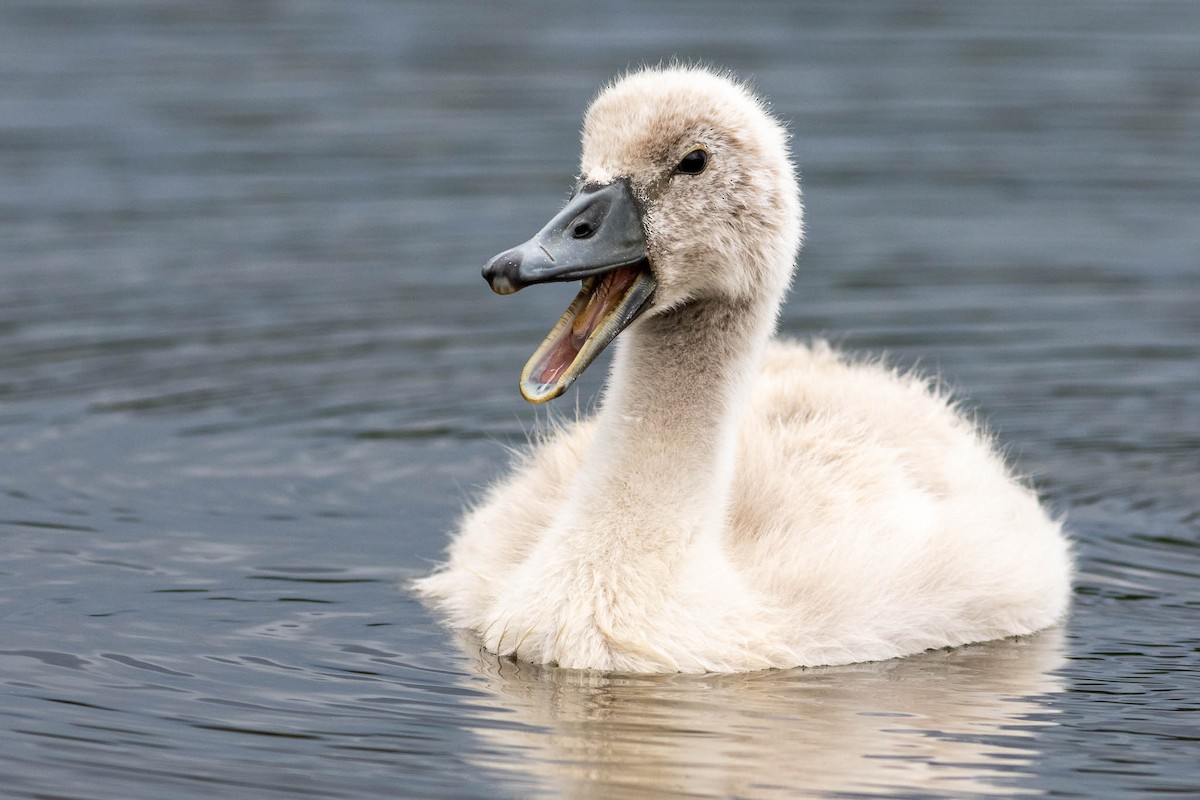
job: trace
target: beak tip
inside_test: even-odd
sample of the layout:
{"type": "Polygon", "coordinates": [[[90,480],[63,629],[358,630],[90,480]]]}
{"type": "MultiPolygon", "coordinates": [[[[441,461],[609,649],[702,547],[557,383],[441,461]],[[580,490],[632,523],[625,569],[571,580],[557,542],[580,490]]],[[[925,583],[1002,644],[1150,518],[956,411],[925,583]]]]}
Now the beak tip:
{"type": "Polygon", "coordinates": [[[522,261],[522,256],[518,249],[514,248],[498,255],[482,268],[481,275],[489,284],[495,293],[503,295],[515,293],[524,285],[520,276],[522,261]]]}
{"type": "Polygon", "coordinates": [[[544,404],[560,396],[565,392],[569,385],[538,383],[532,381],[522,380],[519,387],[523,399],[532,404],[544,404]]]}
{"type": "Polygon", "coordinates": [[[501,295],[507,295],[515,293],[519,287],[515,285],[505,275],[497,275],[488,279],[491,288],[494,293],[501,295]]]}

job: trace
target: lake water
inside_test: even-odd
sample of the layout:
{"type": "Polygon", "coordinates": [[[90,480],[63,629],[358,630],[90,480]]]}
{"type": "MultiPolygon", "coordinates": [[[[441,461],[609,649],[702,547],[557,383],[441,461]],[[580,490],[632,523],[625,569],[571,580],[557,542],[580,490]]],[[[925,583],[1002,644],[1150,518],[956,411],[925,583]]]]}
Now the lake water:
{"type": "MultiPolygon", "coordinates": [[[[1200,7],[1194,2],[603,2],[588,4],[335,0],[6,0],[0,9],[0,796],[19,798],[718,797],[1032,795],[1115,797],[1200,795],[1200,7]],[[435,563],[465,499],[505,468],[506,452],[539,417],[516,393],[516,375],[573,290],[557,286],[497,299],[477,274],[486,257],[531,235],[564,200],[574,173],[580,115],[596,88],[628,65],[674,56],[718,62],[752,78],[791,125],[808,201],[809,241],[781,329],[794,337],[821,335],[939,373],[982,413],[1076,538],[1080,569],[1069,623],[1040,635],[872,665],[730,676],[630,678],[536,668],[494,659],[442,628],[400,584],[435,563]]],[[[591,403],[604,370],[598,364],[562,406],[591,403]]]]}

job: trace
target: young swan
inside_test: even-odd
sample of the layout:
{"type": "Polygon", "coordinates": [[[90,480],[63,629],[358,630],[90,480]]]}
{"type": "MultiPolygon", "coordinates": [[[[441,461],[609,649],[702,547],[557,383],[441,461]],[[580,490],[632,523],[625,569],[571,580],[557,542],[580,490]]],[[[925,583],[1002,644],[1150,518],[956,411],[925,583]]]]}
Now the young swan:
{"type": "Polygon", "coordinates": [[[490,651],[538,663],[627,672],[724,672],[876,660],[1036,631],[1062,618],[1069,598],[1070,557],[1060,526],[1046,516],[1033,493],[1012,478],[989,442],[926,381],[838,355],[823,343],[810,346],[770,338],[802,237],[802,208],[784,131],[746,87],[703,68],[667,68],[635,72],[603,90],[586,114],[579,187],[567,206],[532,240],[491,260],[483,274],[502,295],[537,282],[583,279],[582,291],[524,369],[521,392],[534,403],[557,397],[623,328],[600,411],[594,417],[551,432],[468,514],[449,549],[449,562],[416,586],[458,626],[476,631],[490,651]]]}

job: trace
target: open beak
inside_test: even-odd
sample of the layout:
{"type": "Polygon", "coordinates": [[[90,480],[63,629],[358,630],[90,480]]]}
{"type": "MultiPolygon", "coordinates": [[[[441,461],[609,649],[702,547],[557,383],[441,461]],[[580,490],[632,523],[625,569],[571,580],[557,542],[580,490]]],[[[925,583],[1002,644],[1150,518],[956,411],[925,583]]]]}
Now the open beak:
{"type": "Polygon", "coordinates": [[[603,185],[583,186],[538,234],[523,244],[495,256],[482,271],[495,293],[509,294],[536,283],[582,280],[581,290],[522,370],[520,389],[526,401],[543,403],[564,393],[601,351],[651,303],[656,284],[648,262],[641,213],[627,178],[603,185]]]}

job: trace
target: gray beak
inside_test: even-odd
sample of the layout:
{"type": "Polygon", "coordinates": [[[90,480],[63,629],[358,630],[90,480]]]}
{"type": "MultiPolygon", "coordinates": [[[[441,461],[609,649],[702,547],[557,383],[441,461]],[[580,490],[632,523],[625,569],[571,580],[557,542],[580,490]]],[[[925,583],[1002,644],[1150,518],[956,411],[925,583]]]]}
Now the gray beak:
{"type": "Polygon", "coordinates": [[[581,280],[580,290],[563,315],[526,364],[520,378],[520,391],[529,402],[542,403],[561,395],[612,340],[652,304],[656,283],[648,258],[641,211],[626,177],[607,184],[582,186],[559,213],[532,239],[493,258],[483,270],[483,276],[497,294],[509,294],[535,283],[581,280]]]}
{"type": "Polygon", "coordinates": [[[646,257],[646,246],[640,208],[632,192],[628,179],[622,178],[608,184],[581,187],[561,211],[536,235],[527,242],[497,255],[484,267],[482,274],[497,294],[509,294],[535,283],[577,280],[638,262],[646,257]]]}

